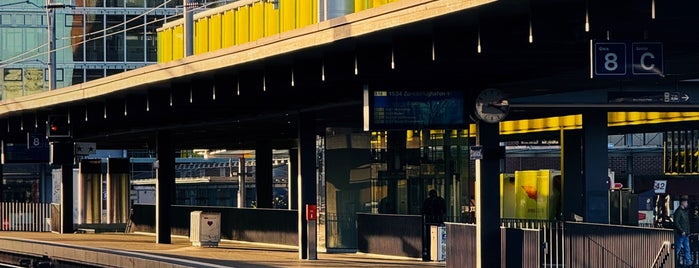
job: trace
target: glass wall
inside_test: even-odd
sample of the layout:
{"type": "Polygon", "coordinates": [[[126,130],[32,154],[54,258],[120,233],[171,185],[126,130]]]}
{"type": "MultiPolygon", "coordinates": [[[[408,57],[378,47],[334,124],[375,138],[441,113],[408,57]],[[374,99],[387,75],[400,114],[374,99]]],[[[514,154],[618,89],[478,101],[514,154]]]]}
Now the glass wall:
{"type": "Polygon", "coordinates": [[[356,248],[356,229],[355,225],[357,212],[370,213],[420,215],[422,203],[430,189],[435,189],[447,202],[447,221],[468,222],[469,202],[473,192],[473,180],[470,176],[470,162],[468,154],[469,142],[469,133],[465,130],[406,130],[366,132],[354,129],[334,129],[327,129],[324,159],[326,205],[327,205],[325,233],[327,238],[326,248],[356,248]]]}

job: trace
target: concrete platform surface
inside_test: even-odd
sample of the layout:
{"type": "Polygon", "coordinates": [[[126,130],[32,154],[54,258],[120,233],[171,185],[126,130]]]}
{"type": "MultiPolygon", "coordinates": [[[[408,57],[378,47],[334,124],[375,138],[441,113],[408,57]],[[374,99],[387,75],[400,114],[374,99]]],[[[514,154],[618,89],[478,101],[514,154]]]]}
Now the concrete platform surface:
{"type": "Polygon", "coordinates": [[[98,262],[103,258],[104,262],[111,262],[103,267],[139,267],[139,263],[150,266],[152,262],[156,262],[161,267],[232,267],[247,268],[288,267],[445,267],[445,262],[429,262],[408,258],[358,253],[329,253],[319,252],[317,260],[300,260],[298,250],[294,247],[240,242],[224,240],[219,243],[218,247],[194,247],[187,237],[179,237],[173,236],[170,244],[157,244],[154,234],[144,234],[104,233],[62,234],[44,232],[0,232],[0,243],[7,246],[1,250],[42,251],[34,254],[53,255],[79,255],[67,257],[70,259],[91,258],[93,263],[98,262]],[[101,254],[109,254],[109,258],[92,254],[80,253],[74,253],[75,250],[95,252],[101,254]],[[38,246],[48,246],[55,248],[66,248],[66,250],[45,249],[38,246]],[[128,264],[122,264],[127,260],[110,260],[114,258],[129,258],[128,264]],[[143,263],[141,259],[150,260],[149,264],[143,263]]]}

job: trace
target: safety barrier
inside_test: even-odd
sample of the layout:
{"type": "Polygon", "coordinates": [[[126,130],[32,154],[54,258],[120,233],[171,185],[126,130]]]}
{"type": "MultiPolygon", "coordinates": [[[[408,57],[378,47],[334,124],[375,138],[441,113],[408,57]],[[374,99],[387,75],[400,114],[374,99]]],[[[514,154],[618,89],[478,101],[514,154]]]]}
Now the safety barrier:
{"type": "MultiPolygon", "coordinates": [[[[194,15],[193,24],[193,49],[194,55],[255,41],[262,38],[311,25],[327,19],[380,6],[397,0],[337,0],[333,1],[323,0],[286,0],[282,1],[260,0],[241,0],[233,3],[198,13],[194,15]]],[[[158,31],[158,62],[166,62],[184,58],[184,20],[178,20],[163,25],[158,31]]]]}
{"type": "Polygon", "coordinates": [[[7,231],[20,231],[43,232],[50,231],[50,227],[47,219],[50,219],[51,211],[49,203],[29,203],[7,202],[0,202],[0,230],[7,231]]]}

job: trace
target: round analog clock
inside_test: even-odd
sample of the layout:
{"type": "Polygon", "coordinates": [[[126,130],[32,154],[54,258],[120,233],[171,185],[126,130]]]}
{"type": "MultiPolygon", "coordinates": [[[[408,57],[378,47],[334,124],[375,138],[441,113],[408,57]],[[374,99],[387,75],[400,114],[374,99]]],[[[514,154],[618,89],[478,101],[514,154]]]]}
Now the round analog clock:
{"type": "Polygon", "coordinates": [[[505,118],[509,112],[509,102],[503,95],[502,91],[493,88],[489,88],[480,92],[475,101],[474,111],[477,118],[488,123],[495,123],[499,122],[505,118]]]}

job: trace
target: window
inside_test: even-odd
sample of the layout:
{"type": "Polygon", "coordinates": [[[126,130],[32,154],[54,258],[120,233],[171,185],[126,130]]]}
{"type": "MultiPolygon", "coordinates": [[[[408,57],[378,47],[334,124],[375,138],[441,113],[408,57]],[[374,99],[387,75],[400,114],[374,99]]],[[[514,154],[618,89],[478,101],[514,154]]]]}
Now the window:
{"type": "Polygon", "coordinates": [[[3,72],[3,77],[4,81],[22,81],[23,79],[23,71],[22,69],[12,68],[5,68],[3,72]]]}

